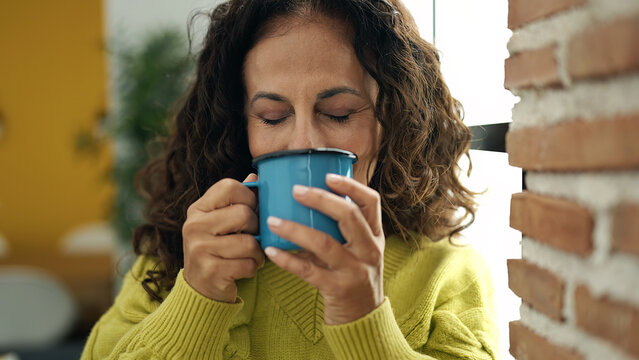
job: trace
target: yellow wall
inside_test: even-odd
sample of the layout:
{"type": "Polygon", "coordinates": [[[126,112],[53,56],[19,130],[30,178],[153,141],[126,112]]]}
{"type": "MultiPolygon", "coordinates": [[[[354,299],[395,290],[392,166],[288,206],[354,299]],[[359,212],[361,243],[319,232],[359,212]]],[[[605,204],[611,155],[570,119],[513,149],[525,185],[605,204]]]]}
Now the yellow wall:
{"type": "Polygon", "coordinates": [[[105,178],[111,159],[110,150],[103,145],[95,156],[75,151],[75,137],[80,131],[93,129],[106,106],[106,61],[104,48],[102,0],[41,0],[37,1],[0,1],[0,119],[2,127],[0,138],[0,233],[8,241],[10,253],[47,252],[57,250],[63,235],[76,226],[102,220],[107,217],[113,190],[105,178]]]}

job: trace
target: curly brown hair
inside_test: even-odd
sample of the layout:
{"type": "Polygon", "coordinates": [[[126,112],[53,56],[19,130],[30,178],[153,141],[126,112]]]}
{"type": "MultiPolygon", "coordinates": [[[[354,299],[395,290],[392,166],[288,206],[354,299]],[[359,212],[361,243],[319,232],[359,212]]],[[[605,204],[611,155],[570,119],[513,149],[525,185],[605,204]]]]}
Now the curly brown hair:
{"type": "Polygon", "coordinates": [[[369,185],[381,194],[384,230],[387,235],[398,234],[408,245],[419,247],[419,239],[411,234],[424,234],[434,240],[453,235],[473,222],[475,209],[474,194],[463,186],[458,179],[458,161],[469,149],[471,131],[461,122],[461,105],[451,95],[442,77],[437,49],[421,38],[410,15],[397,0],[229,0],[219,5],[209,14],[210,25],[198,58],[196,78],[172,122],[164,154],[148,164],[137,176],[138,188],[148,201],[145,211],[147,222],[134,230],[133,243],[135,252],[158,257],[158,268],[148,273],[142,284],[154,299],[161,301],[160,291],[172,289],[178,271],[184,265],[181,230],[186,218],[186,211],[211,185],[224,178],[243,179],[253,170],[248,146],[244,110],[243,62],[247,53],[261,37],[265,27],[273,19],[288,16],[326,15],[346,21],[352,28],[352,43],[359,61],[380,87],[374,112],[383,129],[377,163],[369,185]],[[464,210],[465,216],[458,216],[459,209],[464,210]]]}

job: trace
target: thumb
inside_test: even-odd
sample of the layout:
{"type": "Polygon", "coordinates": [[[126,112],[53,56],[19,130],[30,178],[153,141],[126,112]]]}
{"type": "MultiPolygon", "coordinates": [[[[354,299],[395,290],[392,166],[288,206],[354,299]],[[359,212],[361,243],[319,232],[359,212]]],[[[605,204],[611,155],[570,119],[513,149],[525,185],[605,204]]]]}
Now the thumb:
{"type": "MultiPolygon", "coordinates": [[[[254,182],[258,180],[258,176],[254,173],[251,173],[244,179],[243,183],[252,182],[254,182]]],[[[250,189],[256,197],[257,199],[258,191],[257,187],[251,187],[251,189],[250,189]]],[[[259,208],[256,202],[256,207],[253,209],[257,212],[259,212],[259,208]]]]}
{"type": "Polygon", "coordinates": [[[258,176],[254,173],[250,173],[243,181],[243,183],[256,181],[258,180],[258,176]]]}

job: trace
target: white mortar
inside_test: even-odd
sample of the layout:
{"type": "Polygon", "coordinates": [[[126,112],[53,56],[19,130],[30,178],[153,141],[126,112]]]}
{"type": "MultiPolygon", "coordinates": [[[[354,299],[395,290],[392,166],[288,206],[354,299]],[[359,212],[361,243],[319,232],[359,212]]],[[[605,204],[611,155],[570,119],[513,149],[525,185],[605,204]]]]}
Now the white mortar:
{"type": "Polygon", "coordinates": [[[575,306],[574,295],[577,285],[570,281],[565,281],[565,285],[564,294],[562,314],[567,324],[576,325],[576,317],[575,306]]]}
{"type": "Polygon", "coordinates": [[[523,302],[520,308],[521,322],[529,328],[535,333],[547,339],[552,343],[569,348],[573,348],[583,355],[586,360],[599,360],[604,359],[627,360],[632,360],[632,358],[614,347],[616,346],[593,336],[570,324],[555,322],[544,315],[534,310],[523,302]]]}
{"type": "Polygon", "coordinates": [[[619,115],[639,112],[639,73],[629,76],[613,78],[607,81],[597,81],[599,80],[577,82],[569,88],[561,89],[546,89],[542,91],[532,89],[514,91],[522,99],[512,108],[513,122],[509,129],[516,129],[549,125],[562,123],[579,119],[587,121],[596,120],[603,120],[619,115]]]}
{"type": "Polygon", "coordinates": [[[639,203],[639,171],[633,171],[613,172],[578,173],[539,173],[529,172],[526,176],[526,183],[528,190],[535,193],[571,199],[594,210],[608,210],[620,203],[627,202],[639,203]]]}
{"type": "Polygon", "coordinates": [[[569,282],[579,285],[586,285],[592,294],[597,297],[605,295],[611,299],[623,303],[639,306],[639,275],[639,262],[636,258],[623,254],[613,254],[604,261],[596,261],[592,258],[583,258],[554,248],[524,236],[522,240],[522,257],[530,262],[548,270],[569,282]]]}
{"type": "Polygon", "coordinates": [[[639,1],[635,0],[589,0],[586,4],[534,22],[516,30],[510,40],[507,46],[511,54],[518,52],[537,49],[557,43],[564,44],[575,35],[598,24],[605,23],[613,19],[629,16],[639,11],[639,1]]]}

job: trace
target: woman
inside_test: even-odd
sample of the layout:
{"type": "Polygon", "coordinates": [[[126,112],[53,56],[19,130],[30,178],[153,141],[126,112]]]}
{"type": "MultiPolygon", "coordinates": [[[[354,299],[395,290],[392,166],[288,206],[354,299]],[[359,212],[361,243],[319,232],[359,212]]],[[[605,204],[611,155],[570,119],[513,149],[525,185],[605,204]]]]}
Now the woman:
{"type": "Polygon", "coordinates": [[[473,218],[473,195],[458,182],[456,162],[469,148],[469,131],[460,121],[459,104],[451,97],[441,76],[436,50],[420,38],[408,13],[397,3],[381,0],[232,0],[219,5],[211,14],[211,24],[198,62],[197,77],[176,119],[164,156],[147,167],[140,175],[143,190],[149,197],[148,222],[135,231],[134,245],[138,258],[112,308],[95,324],[82,358],[174,358],[295,359],[299,358],[420,359],[494,359],[497,341],[490,278],[484,264],[471,249],[452,245],[451,237],[465,226],[457,214],[460,208],[473,218]],[[264,253],[253,235],[259,233],[256,195],[239,181],[255,181],[250,159],[272,151],[315,147],[343,148],[359,155],[352,179],[328,175],[325,182],[333,192],[350,197],[352,202],[320,189],[297,186],[292,190],[296,200],[337,220],[346,242],[343,246],[323,233],[283,219],[268,218],[269,229],[305,249],[298,254],[266,247],[264,253]]]}

